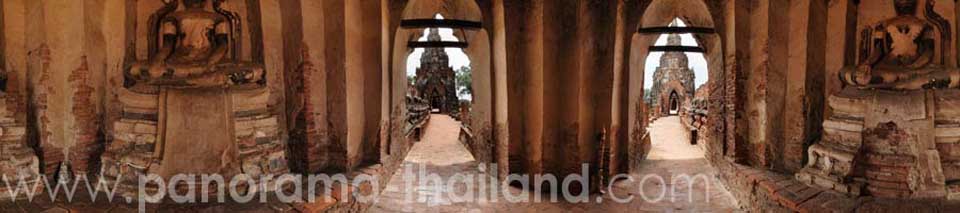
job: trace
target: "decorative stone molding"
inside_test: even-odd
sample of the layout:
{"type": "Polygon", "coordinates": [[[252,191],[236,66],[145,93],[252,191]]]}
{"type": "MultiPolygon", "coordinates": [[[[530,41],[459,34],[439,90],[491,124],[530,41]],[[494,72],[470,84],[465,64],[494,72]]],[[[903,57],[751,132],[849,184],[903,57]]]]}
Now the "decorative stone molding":
{"type": "MultiPolygon", "coordinates": [[[[34,191],[38,192],[43,189],[43,185],[35,183],[40,176],[40,162],[34,150],[27,145],[26,136],[26,126],[22,120],[18,121],[16,117],[24,111],[24,109],[17,95],[4,92],[0,95],[0,174],[4,180],[13,183],[20,180],[29,187],[34,186],[34,191]]],[[[17,196],[25,196],[23,189],[18,189],[18,185],[0,185],[0,200],[5,201],[10,200],[11,191],[21,190],[17,196]]],[[[20,199],[24,197],[16,197],[13,199],[20,199]]]]}
{"type": "MultiPolygon", "coordinates": [[[[160,147],[157,142],[162,138],[162,131],[158,129],[158,94],[145,94],[126,91],[120,94],[119,99],[123,104],[123,112],[120,120],[115,122],[112,134],[114,139],[109,145],[103,157],[103,179],[112,184],[119,180],[120,189],[126,196],[136,196],[138,181],[138,175],[154,174],[161,165],[160,147]]],[[[287,146],[281,141],[277,116],[270,107],[267,89],[238,92],[231,95],[234,104],[233,115],[233,130],[238,149],[239,173],[256,177],[262,175],[282,175],[288,172],[285,152],[287,146]]],[[[222,174],[229,178],[230,174],[222,174]]]]}
{"type": "Polygon", "coordinates": [[[796,175],[797,180],[810,185],[832,190],[849,196],[867,196],[893,198],[926,198],[957,199],[959,194],[957,183],[960,178],[956,163],[960,154],[956,144],[960,141],[960,116],[953,105],[960,100],[960,90],[927,90],[908,92],[893,92],[847,88],[829,99],[829,105],[835,114],[824,122],[824,135],[822,140],[809,148],[807,166],[796,175]]]}

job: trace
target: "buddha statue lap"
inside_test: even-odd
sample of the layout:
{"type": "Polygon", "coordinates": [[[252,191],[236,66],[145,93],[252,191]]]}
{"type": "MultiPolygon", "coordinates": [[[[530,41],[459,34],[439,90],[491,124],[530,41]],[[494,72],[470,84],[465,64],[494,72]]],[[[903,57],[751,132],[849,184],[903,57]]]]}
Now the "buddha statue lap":
{"type": "Polygon", "coordinates": [[[861,61],[858,66],[844,68],[840,73],[841,80],[848,85],[864,88],[902,90],[931,89],[956,88],[960,87],[960,69],[945,66],[946,56],[945,51],[948,47],[950,29],[942,18],[931,11],[927,13],[930,18],[922,19],[917,16],[917,0],[893,0],[897,16],[883,21],[863,31],[861,41],[861,61]]]}
{"type": "MultiPolygon", "coordinates": [[[[126,75],[139,84],[176,88],[228,87],[238,85],[256,83],[261,80],[264,72],[261,67],[248,63],[242,63],[229,59],[231,34],[230,23],[224,15],[205,10],[206,0],[183,0],[184,9],[167,15],[159,22],[159,48],[148,61],[134,63],[127,71],[126,75]]],[[[166,4],[176,4],[175,0],[166,4]]]]}

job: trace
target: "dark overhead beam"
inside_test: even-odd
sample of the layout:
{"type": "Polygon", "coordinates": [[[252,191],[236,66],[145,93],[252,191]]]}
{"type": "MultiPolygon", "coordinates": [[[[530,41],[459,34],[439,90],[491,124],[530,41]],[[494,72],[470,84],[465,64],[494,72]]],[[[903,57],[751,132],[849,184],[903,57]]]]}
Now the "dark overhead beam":
{"type": "Polygon", "coordinates": [[[651,52],[697,52],[702,53],[706,51],[701,47],[693,46],[692,46],[651,46],[649,50],[651,52]]]}
{"type": "Polygon", "coordinates": [[[408,47],[411,48],[464,48],[468,47],[468,42],[452,41],[412,41],[408,43],[408,47]]]}
{"type": "Polygon", "coordinates": [[[715,33],[715,30],[713,28],[699,27],[650,27],[646,28],[641,28],[637,31],[640,33],[647,34],[684,34],[689,33],[706,34],[715,33]]]}
{"type": "Polygon", "coordinates": [[[403,28],[450,28],[473,29],[477,29],[482,28],[482,23],[480,22],[464,20],[448,19],[406,19],[401,21],[400,26],[403,28]]]}

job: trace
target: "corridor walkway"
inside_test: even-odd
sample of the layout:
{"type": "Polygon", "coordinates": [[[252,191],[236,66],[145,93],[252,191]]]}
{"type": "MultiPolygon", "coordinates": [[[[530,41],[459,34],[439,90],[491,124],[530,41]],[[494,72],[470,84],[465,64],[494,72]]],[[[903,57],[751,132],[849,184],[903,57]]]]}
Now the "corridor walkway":
{"type": "MultiPolygon", "coordinates": [[[[641,173],[629,175],[634,181],[620,181],[612,185],[611,192],[605,195],[591,195],[585,203],[568,203],[560,196],[560,202],[511,202],[505,197],[506,193],[534,201],[534,195],[510,186],[506,191],[496,191],[497,196],[490,196],[494,190],[490,184],[481,184],[476,180],[483,174],[478,168],[478,164],[463,145],[458,140],[459,122],[445,115],[433,115],[426,130],[424,138],[413,147],[400,170],[396,172],[369,212],[581,212],[660,212],[664,211],[729,212],[734,210],[735,203],[733,199],[713,177],[714,171],[702,157],[702,151],[678,137],[682,127],[676,117],[662,118],[652,125],[654,148],[641,173]],[[417,178],[420,172],[438,175],[442,185],[437,185],[425,180],[424,184],[417,178]],[[672,183],[673,177],[684,174],[694,177],[692,190],[684,180],[672,183]],[[620,199],[634,197],[630,202],[623,203],[613,202],[614,196],[620,199]],[[468,181],[454,181],[453,187],[443,186],[457,178],[467,177],[468,181]],[[486,191],[486,198],[481,198],[480,191],[486,191]]],[[[545,201],[550,196],[544,194],[545,201]]]]}
{"type": "MultiPolygon", "coordinates": [[[[664,178],[668,184],[666,188],[674,188],[677,193],[666,193],[666,200],[674,200],[674,202],[661,202],[655,207],[642,209],[653,211],[662,210],[671,207],[675,210],[701,212],[705,211],[714,212],[733,211],[736,207],[736,201],[732,196],[723,186],[716,177],[716,169],[711,166],[704,157],[704,150],[699,146],[689,144],[689,139],[682,131],[686,131],[678,116],[670,116],[657,119],[648,128],[651,134],[652,148],[641,168],[632,176],[639,180],[650,174],[654,174],[664,178]],[[683,176],[695,177],[693,187],[689,187],[689,182],[683,180],[683,176]]],[[[653,181],[653,184],[645,184],[641,187],[644,195],[657,196],[663,187],[657,184],[658,181],[653,181]]],[[[628,188],[635,188],[633,185],[628,188]]]]}

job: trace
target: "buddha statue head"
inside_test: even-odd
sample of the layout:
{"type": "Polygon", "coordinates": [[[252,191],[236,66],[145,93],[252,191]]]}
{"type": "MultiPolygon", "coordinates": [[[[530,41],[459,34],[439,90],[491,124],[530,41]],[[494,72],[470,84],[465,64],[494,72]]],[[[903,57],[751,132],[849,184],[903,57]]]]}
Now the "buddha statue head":
{"type": "Polygon", "coordinates": [[[894,4],[895,10],[898,16],[909,15],[914,15],[916,12],[917,7],[918,3],[917,0],[893,0],[894,4]]]}

